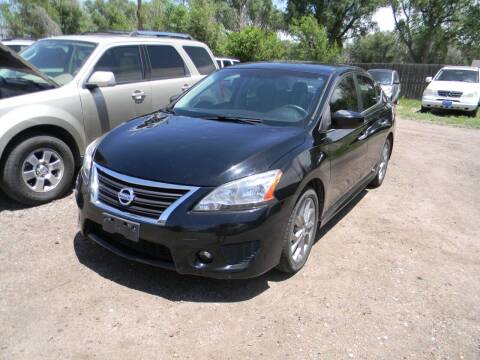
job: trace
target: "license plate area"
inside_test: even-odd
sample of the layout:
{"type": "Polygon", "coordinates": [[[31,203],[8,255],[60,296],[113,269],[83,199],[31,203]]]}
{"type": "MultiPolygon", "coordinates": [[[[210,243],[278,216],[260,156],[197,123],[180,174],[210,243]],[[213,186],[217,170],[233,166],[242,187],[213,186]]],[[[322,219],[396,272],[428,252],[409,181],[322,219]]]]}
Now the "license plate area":
{"type": "Polygon", "coordinates": [[[447,107],[447,108],[452,107],[453,102],[448,100],[443,100],[442,102],[442,106],[447,107]]]}
{"type": "Polygon", "coordinates": [[[102,213],[103,218],[102,225],[104,231],[113,234],[119,234],[123,236],[128,240],[135,242],[139,242],[139,232],[140,224],[138,223],[123,219],[112,215],[107,213],[102,213]]]}

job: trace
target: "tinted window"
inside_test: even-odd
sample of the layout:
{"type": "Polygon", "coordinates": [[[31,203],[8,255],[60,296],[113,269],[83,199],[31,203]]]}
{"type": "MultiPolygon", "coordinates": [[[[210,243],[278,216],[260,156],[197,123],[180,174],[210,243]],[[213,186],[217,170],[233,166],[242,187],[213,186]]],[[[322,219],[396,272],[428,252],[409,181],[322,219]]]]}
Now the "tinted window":
{"type": "Polygon", "coordinates": [[[209,54],[204,48],[195,46],[185,46],[183,47],[197,68],[200,74],[206,75],[212,73],[216,69],[214,64],[209,54]]]}
{"type": "Polygon", "coordinates": [[[446,70],[441,70],[435,79],[437,81],[454,81],[474,83],[478,83],[479,81],[478,75],[478,71],[474,70],[450,69],[444,69],[446,70]]]}
{"type": "Polygon", "coordinates": [[[224,67],[227,67],[232,65],[232,63],[230,61],[226,60],[223,61],[224,67]]]}
{"type": "Polygon", "coordinates": [[[221,68],[222,68],[222,61],[220,60],[216,60],[217,62],[218,67],[221,68]]]}
{"type": "Polygon", "coordinates": [[[151,67],[151,75],[152,79],[172,78],[185,77],[187,73],[183,60],[176,50],[172,46],[162,45],[158,46],[147,46],[147,51],[149,56],[151,67]]]}
{"type": "Polygon", "coordinates": [[[201,117],[223,116],[228,117],[232,116],[262,120],[265,124],[279,125],[302,126],[304,122],[314,111],[326,82],[327,77],[323,75],[282,70],[262,69],[241,69],[230,67],[213,74],[193,88],[177,102],[174,108],[176,112],[182,115],[201,117]]]}
{"type": "Polygon", "coordinates": [[[140,81],[143,79],[143,73],[139,47],[137,46],[124,46],[122,47],[117,47],[107,50],[102,56],[96,65],[94,71],[109,71],[114,73],[116,82],[120,83],[140,81]]]}
{"type": "Polygon", "coordinates": [[[354,81],[352,76],[350,75],[341,80],[333,92],[330,103],[330,107],[332,115],[335,111],[341,110],[358,111],[359,107],[357,95],[354,81]]]}
{"type": "Polygon", "coordinates": [[[360,94],[362,101],[363,106],[363,110],[367,109],[373,106],[377,103],[377,93],[374,84],[372,80],[364,76],[359,76],[357,77],[360,94]]]}

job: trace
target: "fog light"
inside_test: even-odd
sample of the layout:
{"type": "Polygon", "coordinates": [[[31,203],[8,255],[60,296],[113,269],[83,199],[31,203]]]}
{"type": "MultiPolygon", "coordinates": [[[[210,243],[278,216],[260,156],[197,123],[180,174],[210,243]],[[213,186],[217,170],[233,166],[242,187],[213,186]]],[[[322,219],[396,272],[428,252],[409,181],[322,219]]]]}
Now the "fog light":
{"type": "Polygon", "coordinates": [[[203,263],[208,264],[212,262],[213,260],[213,256],[210,252],[203,250],[201,252],[200,250],[197,254],[198,259],[203,263]]]}

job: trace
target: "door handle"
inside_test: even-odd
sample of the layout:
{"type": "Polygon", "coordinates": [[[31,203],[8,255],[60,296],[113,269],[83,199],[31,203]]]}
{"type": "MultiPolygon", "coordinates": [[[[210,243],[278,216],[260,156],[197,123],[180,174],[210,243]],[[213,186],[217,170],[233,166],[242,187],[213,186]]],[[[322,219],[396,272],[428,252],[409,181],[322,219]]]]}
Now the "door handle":
{"type": "Polygon", "coordinates": [[[184,92],[189,89],[190,85],[189,84],[185,84],[181,87],[181,91],[184,92]]]}
{"type": "Polygon", "coordinates": [[[366,131],[362,133],[361,133],[359,137],[357,139],[361,141],[362,140],[366,139],[368,135],[368,132],[366,131]]]}
{"type": "Polygon", "coordinates": [[[142,103],[146,96],[144,91],[138,90],[137,90],[132,93],[132,98],[137,104],[142,103]]]}

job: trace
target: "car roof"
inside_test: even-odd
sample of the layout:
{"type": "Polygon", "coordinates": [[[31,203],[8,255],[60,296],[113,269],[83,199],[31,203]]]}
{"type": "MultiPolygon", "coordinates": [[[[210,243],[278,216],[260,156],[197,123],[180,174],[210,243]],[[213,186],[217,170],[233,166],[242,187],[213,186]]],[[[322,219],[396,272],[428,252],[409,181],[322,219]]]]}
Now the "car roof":
{"type": "Polygon", "coordinates": [[[222,60],[233,61],[239,61],[239,60],[234,58],[220,57],[215,57],[215,60],[220,60],[224,61],[222,60]]]}
{"type": "Polygon", "coordinates": [[[243,68],[256,69],[270,69],[283,70],[303,72],[316,73],[324,75],[336,74],[339,75],[345,72],[350,71],[356,70],[365,71],[360,68],[355,66],[345,65],[332,65],[312,63],[292,62],[261,62],[259,63],[246,63],[240,64],[235,66],[235,69],[243,68]]]}
{"type": "Polygon", "coordinates": [[[444,68],[443,66],[441,70],[445,69],[458,70],[468,70],[479,71],[479,69],[478,67],[466,66],[445,66],[444,68]]]}
{"type": "Polygon", "coordinates": [[[60,40],[79,41],[95,43],[101,45],[113,43],[130,43],[134,42],[145,43],[180,44],[184,44],[195,45],[205,47],[205,44],[195,40],[171,37],[139,36],[134,36],[111,34],[107,33],[105,34],[93,34],[71,35],[58,36],[46,38],[39,41],[48,40],[60,40]]]}
{"type": "Polygon", "coordinates": [[[29,45],[35,42],[34,40],[22,39],[12,39],[8,40],[2,41],[2,44],[7,45],[29,45]]]}

